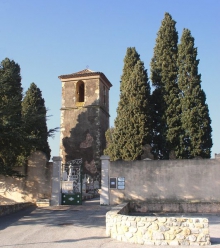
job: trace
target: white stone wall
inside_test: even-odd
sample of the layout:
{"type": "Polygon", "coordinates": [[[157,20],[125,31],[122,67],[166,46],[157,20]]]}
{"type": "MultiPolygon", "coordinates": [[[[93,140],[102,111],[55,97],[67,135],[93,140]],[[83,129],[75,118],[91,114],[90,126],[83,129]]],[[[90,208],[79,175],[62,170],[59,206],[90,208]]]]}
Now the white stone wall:
{"type": "Polygon", "coordinates": [[[111,211],[107,212],[106,217],[106,234],[110,237],[116,239],[120,241],[130,242],[135,244],[154,245],[210,245],[210,239],[208,219],[204,218],[196,218],[174,217],[152,217],[134,216],[122,215],[128,213],[128,204],[121,204],[119,207],[115,208],[111,211]]]}
{"type": "Polygon", "coordinates": [[[121,160],[110,162],[109,177],[125,177],[125,189],[122,190],[118,189],[110,189],[110,205],[115,205],[129,201],[154,203],[161,202],[170,203],[188,202],[186,203],[199,202],[208,202],[206,203],[220,202],[220,159],[193,159],[184,160],[178,159],[180,160],[159,160],[123,161],[121,160]]]}

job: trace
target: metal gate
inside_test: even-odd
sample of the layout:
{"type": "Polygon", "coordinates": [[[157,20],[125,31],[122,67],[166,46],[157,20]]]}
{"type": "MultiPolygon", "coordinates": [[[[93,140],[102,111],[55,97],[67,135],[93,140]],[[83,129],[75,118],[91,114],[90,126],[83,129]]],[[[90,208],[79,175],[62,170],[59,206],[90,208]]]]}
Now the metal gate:
{"type": "Polygon", "coordinates": [[[82,203],[82,157],[81,159],[77,159],[73,160],[67,162],[67,164],[62,164],[62,168],[61,187],[61,196],[62,194],[61,200],[61,204],[64,205],[81,205],[82,203]]]}

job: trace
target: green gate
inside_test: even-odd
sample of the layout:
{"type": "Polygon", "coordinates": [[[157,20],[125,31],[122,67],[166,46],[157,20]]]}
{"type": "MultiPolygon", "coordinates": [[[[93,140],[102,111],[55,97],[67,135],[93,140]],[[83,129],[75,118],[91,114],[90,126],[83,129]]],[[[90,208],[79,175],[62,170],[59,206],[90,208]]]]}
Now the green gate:
{"type": "Polygon", "coordinates": [[[73,160],[67,162],[67,164],[62,164],[62,168],[61,187],[61,195],[62,193],[61,204],[64,205],[81,205],[82,203],[82,157],[81,159],[77,159],[73,160]]]}

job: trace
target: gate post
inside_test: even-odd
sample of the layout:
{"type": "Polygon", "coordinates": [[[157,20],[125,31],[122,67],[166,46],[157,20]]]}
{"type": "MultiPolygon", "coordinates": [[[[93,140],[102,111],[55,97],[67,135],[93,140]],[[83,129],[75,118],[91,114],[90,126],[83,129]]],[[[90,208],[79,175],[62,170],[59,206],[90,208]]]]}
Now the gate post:
{"type": "Polygon", "coordinates": [[[101,159],[101,188],[100,201],[100,205],[108,205],[110,204],[109,195],[109,173],[110,161],[110,157],[105,155],[103,155],[99,158],[101,159]]]}
{"type": "Polygon", "coordinates": [[[53,162],[52,179],[52,185],[51,200],[51,204],[49,205],[54,206],[61,205],[61,190],[60,183],[61,165],[61,161],[62,161],[61,157],[57,156],[52,158],[53,162]]]}

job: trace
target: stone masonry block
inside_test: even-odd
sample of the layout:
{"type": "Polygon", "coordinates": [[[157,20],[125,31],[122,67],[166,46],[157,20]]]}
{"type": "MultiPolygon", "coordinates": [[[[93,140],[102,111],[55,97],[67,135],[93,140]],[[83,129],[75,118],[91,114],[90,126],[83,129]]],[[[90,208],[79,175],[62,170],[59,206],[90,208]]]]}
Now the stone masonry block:
{"type": "Polygon", "coordinates": [[[133,234],[128,232],[126,234],[125,232],[125,236],[128,240],[129,239],[134,236],[133,235],[133,234]]]}
{"type": "Polygon", "coordinates": [[[129,227],[129,232],[132,233],[136,233],[138,229],[135,227],[131,227],[133,226],[129,227]]]}
{"type": "Polygon", "coordinates": [[[170,228],[164,225],[162,227],[161,225],[159,229],[161,232],[165,232],[170,230],[170,228]]]}
{"type": "Polygon", "coordinates": [[[165,240],[175,240],[173,239],[177,236],[173,234],[170,234],[166,232],[165,234],[164,232],[165,240]]]}
{"type": "Polygon", "coordinates": [[[126,221],[126,226],[129,227],[131,226],[131,222],[130,221],[126,221]]]}
{"type": "Polygon", "coordinates": [[[130,216],[128,217],[128,221],[135,221],[136,219],[136,217],[130,216]]]}
{"type": "Polygon", "coordinates": [[[167,218],[163,217],[159,217],[158,220],[160,222],[165,223],[167,220],[167,218]]]}
{"type": "Polygon", "coordinates": [[[186,239],[190,241],[191,242],[195,242],[197,239],[198,238],[194,235],[189,235],[186,239]]]}
{"type": "Polygon", "coordinates": [[[169,242],[169,245],[176,246],[180,245],[178,244],[180,243],[176,240],[173,240],[169,242]]]}
{"type": "Polygon", "coordinates": [[[145,223],[143,222],[137,222],[137,226],[140,227],[146,226],[145,225],[145,223]]]}
{"type": "Polygon", "coordinates": [[[177,240],[184,240],[185,238],[185,236],[181,234],[177,234],[176,237],[177,240]]]}
{"type": "Polygon", "coordinates": [[[155,217],[148,217],[147,220],[149,222],[153,222],[157,220],[157,218],[155,217]]]}
{"type": "Polygon", "coordinates": [[[137,222],[135,221],[131,221],[130,223],[132,227],[137,227],[137,222]]]}
{"type": "Polygon", "coordinates": [[[159,232],[153,232],[152,239],[155,240],[164,240],[165,238],[163,233],[159,232]]]}
{"type": "Polygon", "coordinates": [[[146,229],[147,228],[151,225],[153,224],[150,222],[146,222],[145,225],[146,229]]]}
{"type": "Polygon", "coordinates": [[[195,223],[195,228],[199,228],[200,229],[204,227],[205,226],[201,223],[195,223]]]}
{"type": "Polygon", "coordinates": [[[149,228],[149,229],[154,230],[158,230],[159,229],[159,225],[157,223],[153,223],[149,228]]]}
{"type": "Polygon", "coordinates": [[[191,230],[188,228],[184,228],[181,233],[182,234],[186,236],[191,234],[191,230]]]}

